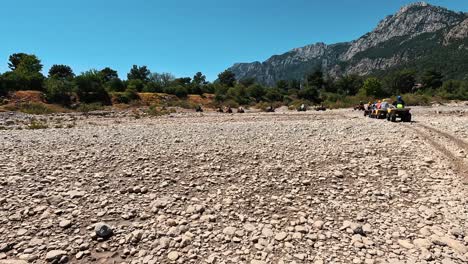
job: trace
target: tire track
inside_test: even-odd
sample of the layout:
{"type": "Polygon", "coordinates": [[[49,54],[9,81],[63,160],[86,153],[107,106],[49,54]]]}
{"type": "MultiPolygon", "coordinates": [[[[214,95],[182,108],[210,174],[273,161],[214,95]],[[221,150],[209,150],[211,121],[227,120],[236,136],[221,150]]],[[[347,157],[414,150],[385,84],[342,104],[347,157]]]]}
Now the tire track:
{"type": "Polygon", "coordinates": [[[459,148],[467,152],[468,152],[468,143],[465,142],[448,133],[426,125],[421,124],[411,125],[405,124],[406,127],[412,130],[417,134],[423,138],[435,149],[444,155],[450,162],[454,167],[455,171],[462,175],[463,180],[468,180],[468,165],[463,158],[457,156],[450,150],[446,146],[449,144],[437,142],[431,132],[445,138],[450,142],[455,145],[459,148]],[[418,128],[414,127],[417,126],[418,128]]]}
{"type": "Polygon", "coordinates": [[[465,150],[466,151],[468,151],[468,143],[448,133],[435,128],[431,127],[427,125],[421,124],[416,124],[419,126],[424,127],[424,128],[442,136],[448,138],[454,142],[455,142],[458,147],[465,150]]]}

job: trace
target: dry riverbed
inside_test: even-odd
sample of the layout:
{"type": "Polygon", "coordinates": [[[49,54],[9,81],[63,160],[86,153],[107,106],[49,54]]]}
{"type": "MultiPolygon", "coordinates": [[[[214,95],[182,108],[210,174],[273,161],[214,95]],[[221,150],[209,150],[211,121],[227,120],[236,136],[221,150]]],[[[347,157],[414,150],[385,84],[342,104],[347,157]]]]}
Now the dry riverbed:
{"type": "Polygon", "coordinates": [[[468,263],[468,106],[450,107],[415,108],[413,112],[414,123],[406,124],[364,118],[361,112],[349,110],[234,114],[202,113],[188,113],[152,118],[136,118],[130,115],[35,117],[36,123],[49,125],[24,130],[31,122],[31,116],[1,113],[0,122],[6,129],[0,132],[0,263],[248,263],[468,263]]]}

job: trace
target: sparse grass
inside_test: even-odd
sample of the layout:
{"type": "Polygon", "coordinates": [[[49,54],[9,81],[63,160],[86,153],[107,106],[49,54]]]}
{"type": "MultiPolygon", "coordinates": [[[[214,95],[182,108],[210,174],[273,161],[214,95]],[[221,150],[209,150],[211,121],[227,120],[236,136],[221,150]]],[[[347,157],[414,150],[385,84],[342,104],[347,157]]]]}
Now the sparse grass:
{"type": "Polygon", "coordinates": [[[260,109],[263,111],[265,111],[271,106],[273,106],[273,108],[277,108],[283,106],[283,103],[281,102],[260,102],[255,105],[255,108],[260,109]]]}
{"type": "Polygon", "coordinates": [[[20,104],[19,108],[17,109],[21,112],[29,114],[40,115],[51,114],[56,112],[56,111],[47,105],[42,103],[36,103],[32,102],[30,103],[26,103],[20,104]]]}
{"type": "Polygon", "coordinates": [[[146,110],[145,111],[146,114],[150,116],[160,116],[170,114],[175,112],[175,110],[171,109],[170,110],[166,109],[159,109],[156,105],[152,105],[146,110]]]}
{"type": "Polygon", "coordinates": [[[32,120],[30,124],[27,125],[27,129],[47,129],[48,127],[47,123],[42,121],[34,120],[32,120]]]}
{"type": "Polygon", "coordinates": [[[43,115],[56,113],[63,112],[68,112],[70,111],[58,105],[41,103],[42,102],[29,102],[27,103],[12,103],[2,106],[0,111],[17,111],[29,114],[39,115],[43,115]]]}
{"type": "Polygon", "coordinates": [[[80,104],[76,110],[79,112],[88,113],[92,111],[104,110],[104,106],[102,104],[98,103],[92,103],[90,104],[80,104]]]}

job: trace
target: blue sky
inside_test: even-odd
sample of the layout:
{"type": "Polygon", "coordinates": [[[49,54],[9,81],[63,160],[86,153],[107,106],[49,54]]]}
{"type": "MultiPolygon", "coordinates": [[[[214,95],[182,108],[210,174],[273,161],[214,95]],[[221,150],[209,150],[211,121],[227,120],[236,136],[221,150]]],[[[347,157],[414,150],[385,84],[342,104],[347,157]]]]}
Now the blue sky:
{"type": "MultiPolygon", "coordinates": [[[[382,1],[370,0],[230,0],[54,0],[3,0],[0,21],[2,28],[2,39],[0,43],[0,72],[7,71],[8,56],[16,52],[35,53],[44,63],[44,74],[54,64],[68,64],[78,73],[92,68],[100,69],[108,66],[118,71],[121,78],[125,78],[132,64],[147,65],[152,72],[170,72],[179,77],[192,75],[200,70],[211,80],[216,79],[217,74],[236,62],[262,61],[275,54],[281,54],[293,48],[317,42],[333,43],[353,40],[373,29],[382,18],[396,12],[400,7],[415,1],[401,0],[382,1]]],[[[468,11],[467,0],[434,0],[427,2],[458,11],[468,11]]]]}

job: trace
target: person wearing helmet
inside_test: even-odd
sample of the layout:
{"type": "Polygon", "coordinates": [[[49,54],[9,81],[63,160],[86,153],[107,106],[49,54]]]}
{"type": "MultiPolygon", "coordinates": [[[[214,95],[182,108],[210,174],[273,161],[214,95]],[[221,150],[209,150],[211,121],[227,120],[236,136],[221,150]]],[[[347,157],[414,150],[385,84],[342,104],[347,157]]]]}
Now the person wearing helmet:
{"type": "Polygon", "coordinates": [[[380,109],[385,110],[387,110],[389,107],[390,106],[386,99],[384,99],[381,104],[380,107],[380,109]]]}
{"type": "Polygon", "coordinates": [[[397,96],[397,99],[393,104],[396,108],[400,109],[405,108],[405,103],[401,96],[397,96]]]}
{"type": "Polygon", "coordinates": [[[378,100],[376,107],[377,109],[381,109],[381,100],[378,100]]]}

